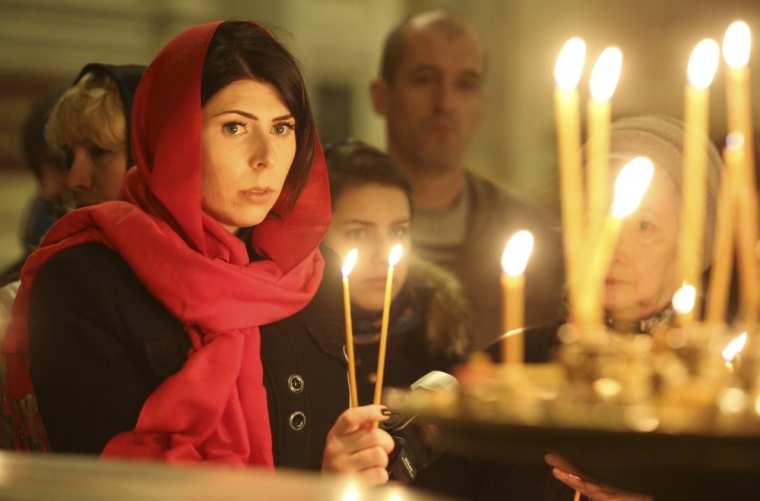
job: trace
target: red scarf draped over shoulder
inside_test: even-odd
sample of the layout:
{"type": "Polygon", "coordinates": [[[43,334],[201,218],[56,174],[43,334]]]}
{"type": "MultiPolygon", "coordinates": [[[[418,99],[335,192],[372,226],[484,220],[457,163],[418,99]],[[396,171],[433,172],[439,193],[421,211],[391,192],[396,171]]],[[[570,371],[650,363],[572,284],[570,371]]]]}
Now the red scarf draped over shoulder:
{"type": "Polygon", "coordinates": [[[13,316],[2,347],[6,355],[9,387],[13,399],[33,392],[29,374],[28,310],[35,274],[56,253],[87,242],[99,242],[119,252],[149,291],[183,324],[194,346],[183,368],[165,381],[145,402],[134,430],[117,435],[107,443],[103,456],[162,458],[175,461],[211,461],[273,468],[272,443],[261,359],[259,326],[288,317],[303,308],[312,298],[322,278],[323,262],[318,246],[330,223],[329,191],[323,154],[319,145],[308,183],[291,212],[282,208],[283,195],[273,209],[282,217],[268,217],[253,231],[253,247],[263,260],[250,263],[244,243],[202,212],[200,186],[201,138],[200,84],[205,54],[219,22],[188,29],[169,42],[147,69],[136,94],[133,113],[132,146],[137,167],[127,173],[120,200],[75,211],[58,221],[22,270],[22,284],[13,307],[13,316]]]}

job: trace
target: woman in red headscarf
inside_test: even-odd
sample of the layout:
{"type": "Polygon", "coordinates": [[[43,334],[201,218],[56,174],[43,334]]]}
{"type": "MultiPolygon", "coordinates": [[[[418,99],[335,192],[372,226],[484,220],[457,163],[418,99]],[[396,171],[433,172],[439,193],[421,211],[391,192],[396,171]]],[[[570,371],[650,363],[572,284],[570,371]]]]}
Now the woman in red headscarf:
{"type": "Polygon", "coordinates": [[[244,465],[301,467],[359,474],[372,483],[385,482],[387,455],[394,445],[388,434],[370,426],[390,414],[378,405],[346,410],[348,399],[340,306],[338,262],[317,248],[329,225],[330,207],[326,171],[302,77],[292,56],[262,28],[252,23],[230,21],[199,26],[181,33],[163,49],[144,74],[134,102],[132,145],[137,168],[129,171],[119,200],[75,211],[54,226],[22,272],[22,284],[2,351],[7,355],[10,394],[16,399],[34,391],[53,451],[164,459],[183,462],[210,461],[244,465]]]}

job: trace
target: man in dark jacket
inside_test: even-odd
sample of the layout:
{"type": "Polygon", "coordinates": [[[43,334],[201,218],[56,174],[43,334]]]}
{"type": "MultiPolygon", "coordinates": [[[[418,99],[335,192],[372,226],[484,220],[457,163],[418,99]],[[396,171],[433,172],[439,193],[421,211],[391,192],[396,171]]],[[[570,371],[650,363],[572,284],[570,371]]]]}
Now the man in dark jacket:
{"type": "MultiPolygon", "coordinates": [[[[486,54],[480,38],[469,23],[445,11],[434,11],[412,17],[392,31],[385,43],[380,77],[371,84],[371,94],[376,111],[386,119],[388,154],[403,169],[412,184],[415,224],[412,234],[413,245],[419,254],[454,272],[461,282],[466,295],[475,309],[474,348],[482,348],[502,334],[500,323],[500,258],[509,236],[525,228],[533,233],[536,243],[526,274],[526,324],[544,324],[558,321],[564,276],[561,255],[561,238],[552,220],[540,211],[518,200],[499,187],[467,170],[464,164],[464,153],[484,114],[485,97],[482,91],[486,54]]],[[[547,355],[526,353],[527,357],[539,360],[547,355]]]]}

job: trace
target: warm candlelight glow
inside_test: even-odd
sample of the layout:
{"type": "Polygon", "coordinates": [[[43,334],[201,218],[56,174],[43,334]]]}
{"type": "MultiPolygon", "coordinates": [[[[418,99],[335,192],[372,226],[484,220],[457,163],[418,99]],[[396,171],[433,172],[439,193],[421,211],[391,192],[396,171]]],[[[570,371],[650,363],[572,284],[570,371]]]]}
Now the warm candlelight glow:
{"type": "MultiPolygon", "coordinates": [[[[596,241],[603,230],[610,199],[608,186],[611,131],[611,98],[616,88],[620,75],[622,64],[622,53],[616,47],[609,47],[603,51],[593,69],[590,80],[590,95],[587,114],[588,136],[586,155],[586,230],[582,240],[587,242],[596,241]]],[[[578,286],[573,317],[579,325],[598,327],[603,321],[602,297],[603,291],[603,282],[590,283],[585,286],[578,286]]],[[[580,255],[578,269],[587,268],[587,261],[580,255]]]]}
{"type": "Polygon", "coordinates": [[[533,248],[534,239],[531,233],[525,230],[521,230],[511,237],[506,246],[501,261],[503,271],[507,274],[513,277],[521,275],[524,271],[533,248]]]}
{"type": "Polygon", "coordinates": [[[358,249],[353,249],[349,251],[344,260],[342,267],[342,273],[343,277],[348,277],[353,269],[356,262],[358,253],[358,249]]]}
{"type": "Polygon", "coordinates": [[[503,272],[501,279],[503,307],[502,314],[502,328],[505,336],[502,342],[502,362],[509,365],[520,364],[524,363],[524,335],[523,331],[525,303],[524,292],[525,281],[524,272],[534,244],[534,237],[529,231],[521,230],[514,234],[507,243],[501,260],[503,272]]]}
{"type": "Polygon", "coordinates": [[[712,82],[716,72],[720,57],[720,49],[717,43],[711,39],[705,39],[700,42],[694,50],[690,59],[688,67],[688,77],[691,84],[698,89],[706,89],[712,82]]]}
{"type": "Polygon", "coordinates": [[[645,157],[636,157],[625,165],[618,175],[615,183],[614,198],[610,211],[599,234],[586,242],[586,249],[590,249],[590,258],[584,272],[582,294],[577,306],[582,313],[579,323],[598,324],[599,320],[596,305],[601,300],[599,287],[603,284],[613,258],[618,239],[624,223],[623,219],[637,209],[648,187],[654,172],[654,167],[651,161],[645,157]]]}
{"type": "Polygon", "coordinates": [[[572,89],[577,86],[581,76],[585,60],[586,46],[585,42],[579,38],[572,38],[566,43],[561,51],[556,63],[554,73],[556,82],[559,87],[566,90],[572,89]]]}
{"type": "Polygon", "coordinates": [[[582,156],[580,126],[579,97],[577,87],[584,65],[586,48],[585,44],[580,38],[573,38],[567,42],[560,53],[555,66],[555,77],[556,83],[554,94],[558,146],[561,211],[567,280],[569,309],[572,317],[575,310],[575,300],[578,296],[578,280],[580,260],[579,251],[583,241],[585,232],[584,209],[584,190],[582,176],[582,156]]]}
{"type": "Polygon", "coordinates": [[[731,362],[743,349],[747,339],[747,332],[745,332],[730,342],[722,352],[722,356],[726,362],[731,362]]]}
{"type": "Polygon", "coordinates": [[[725,167],[718,204],[713,264],[711,269],[710,276],[705,318],[708,324],[716,324],[724,321],[726,314],[734,255],[734,238],[737,227],[734,220],[737,200],[736,184],[743,164],[744,135],[739,132],[733,132],[726,137],[726,146],[723,151],[725,167]]]}
{"type": "Polygon", "coordinates": [[[403,249],[401,244],[396,244],[392,249],[389,255],[388,262],[391,267],[396,265],[400,259],[402,255],[403,249]]]}
{"type": "MultiPolygon", "coordinates": [[[[380,404],[383,384],[389,322],[389,316],[393,285],[394,266],[398,263],[402,255],[403,249],[401,244],[397,244],[391,250],[388,260],[389,265],[387,275],[383,310],[381,324],[381,330],[379,344],[378,362],[376,376],[374,397],[373,402],[375,405],[380,404]]],[[[377,427],[378,423],[374,421],[373,426],[377,427]]]]}
{"type": "Polygon", "coordinates": [[[625,165],[617,177],[614,190],[614,197],[611,209],[612,216],[616,218],[623,218],[634,212],[638,207],[648,187],[654,172],[654,167],[651,161],[645,157],[636,157],[625,165]]]}
{"type": "Polygon", "coordinates": [[[687,315],[693,310],[696,298],[696,289],[693,285],[684,284],[673,296],[672,304],[675,311],[681,315],[687,315]]]}
{"type": "Polygon", "coordinates": [[[349,284],[349,276],[356,262],[358,253],[358,249],[352,249],[346,256],[342,267],[343,283],[344,312],[346,343],[346,356],[348,363],[348,373],[351,407],[358,407],[358,392],[356,380],[354,347],[349,284]]]}
{"type": "Polygon", "coordinates": [[[594,100],[601,101],[609,100],[612,96],[619,80],[622,66],[622,53],[617,47],[609,47],[602,52],[593,69],[590,79],[590,93],[594,100]]]}
{"type": "Polygon", "coordinates": [[[742,67],[747,65],[749,60],[751,48],[751,33],[747,24],[742,21],[737,21],[732,23],[726,32],[723,42],[723,55],[724,59],[728,65],[734,68],[742,67]]]}
{"type": "Polygon", "coordinates": [[[732,132],[727,135],[726,140],[726,148],[736,151],[744,149],[744,135],[740,132],[732,132]]]}

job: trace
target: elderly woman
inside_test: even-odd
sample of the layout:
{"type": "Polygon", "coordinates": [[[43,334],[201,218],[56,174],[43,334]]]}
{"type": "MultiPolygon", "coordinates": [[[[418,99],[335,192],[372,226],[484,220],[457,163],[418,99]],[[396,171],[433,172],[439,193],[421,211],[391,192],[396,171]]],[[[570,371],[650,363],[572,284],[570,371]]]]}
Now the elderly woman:
{"type": "MultiPolygon", "coordinates": [[[[679,281],[679,234],[682,198],[684,126],[682,122],[666,116],[642,116],[617,120],[611,127],[611,168],[615,174],[631,159],[638,156],[647,156],[653,162],[655,169],[651,183],[637,210],[626,219],[605,282],[604,306],[607,323],[610,327],[623,332],[652,333],[657,327],[672,321],[674,314],[671,304],[674,293],[681,285],[679,281]]],[[[707,271],[712,262],[717,204],[722,167],[721,158],[715,146],[708,142],[708,160],[706,182],[706,198],[702,271],[707,271]]],[[[555,467],[554,473],[557,478],[594,501],[628,501],[650,499],[645,496],[620,492],[615,489],[585,481],[578,472],[556,455],[549,455],[546,462],[555,467]]]]}
{"type": "MultiPolygon", "coordinates": [[[[605,283],[604,305],[609,324],[619,330],[648,333],[658,322],[670,320],[673,315],[671,304],[673,295],[679,287],[679,241],[682,186],[684,128],[680,121],[664,116],[643,116],[618,120],[613,124],[611,138],[612,166],[618,169],[634,156],[645,156],[651,159],[655,167],[654,176],[638,210],[628,217],[621,233],[605,283]]],[[[717,203],[722,165],[720,156],[716,148],[708,141],[708,158],[702,271],[707,271],[712,261],[717,203]]]]}

